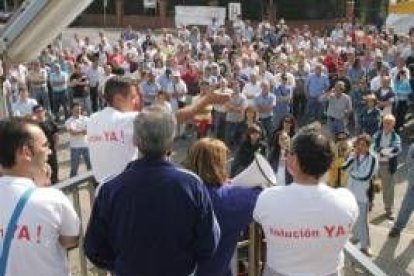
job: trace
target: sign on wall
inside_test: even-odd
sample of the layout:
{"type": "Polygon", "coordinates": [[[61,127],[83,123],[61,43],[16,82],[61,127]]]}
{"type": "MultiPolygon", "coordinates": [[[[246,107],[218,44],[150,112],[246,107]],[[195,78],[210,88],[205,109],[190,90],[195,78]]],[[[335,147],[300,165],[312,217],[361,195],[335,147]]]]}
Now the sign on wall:
{"type": "Polygon", "coordinates": [[[175,6],[175,22],[176,26],[189,25],[202,25],[207,26],[212,24],[212,18],[216,18],[219,24],[220,25],[224,25],[225,21],[226,13],[226,8],[222,7],[200,6],[175,6]]]}
{"type": "Polygon", "coordinates": [[[157,0],[144,0],[143,5],[145,9],[156,9],[157,5],[157,0]]]}
{"type": "Polygon", "coordinates": [[[241,3],[228,3],[228,17],[230,21],[234,21],[238,15],[241,15],[241,3]]]}

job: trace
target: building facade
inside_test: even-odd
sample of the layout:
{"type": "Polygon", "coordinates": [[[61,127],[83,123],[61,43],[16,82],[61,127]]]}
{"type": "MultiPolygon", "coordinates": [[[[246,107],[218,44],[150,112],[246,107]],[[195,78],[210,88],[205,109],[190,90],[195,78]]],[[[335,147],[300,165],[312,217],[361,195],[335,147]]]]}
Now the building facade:
{"type": "Polygon", "coordinates": [[[271,20],[276,20],[283,18],[289,23],[294,25],[305,23],[317,27],[336,22],[350,19],[354,10],[353,5],[353,1],[343,0],[326,0],[324,1],[316,0],[223,0],[141,0],[137,1],[121,0],[106,0],[107,4],[104,8],[105,1],[101,0],[94,0],[88,9],[76,20],[75,25],[85,26],[114,27],[125,27],[130,25],[136,28],[149,28],[174,27],[174,7],[177,5],[183,5],[204,6],[208,5],[217,6],[227,6],[229,2],[240,2],[242,6],[242,10],[243,18],[255,21],[260,21],[265,15],[271,20]],[[156,1],[156,8],[146,8],[151,1],[156,1]]]}

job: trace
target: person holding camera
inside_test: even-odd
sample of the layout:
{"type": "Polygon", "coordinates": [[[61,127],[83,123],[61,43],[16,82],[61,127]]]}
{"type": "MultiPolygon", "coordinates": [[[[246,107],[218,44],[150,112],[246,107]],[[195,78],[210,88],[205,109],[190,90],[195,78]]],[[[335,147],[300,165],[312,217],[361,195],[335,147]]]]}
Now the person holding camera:
{"type": "Polygon", "coordinates": [[[371,137],[366,134],[362,134],[357,136],[353,146],[354,146],[353,151],[345,163],[343,164],[342,169],[348,173],[347,187],[354,195],[357,201],[359,209],[359,215],[353,229],[353,238],[350,240],[355,243],[359,240],[361,247],[361,251],[370,258],[373,254],[370,248],[370,241],[368,223],[368,216],[370,199],[369,198],[368,192],[370,188],[371,182],[378,169],[378,160],[369,150],[371,143],[371,137]]]}

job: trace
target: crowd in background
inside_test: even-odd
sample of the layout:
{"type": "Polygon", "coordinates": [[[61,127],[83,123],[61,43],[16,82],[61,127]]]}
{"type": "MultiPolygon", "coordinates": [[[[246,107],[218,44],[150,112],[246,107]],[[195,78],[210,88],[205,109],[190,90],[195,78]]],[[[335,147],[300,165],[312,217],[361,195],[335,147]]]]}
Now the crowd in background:
{"type": "Polygon", "coordinates": [[[86,136],[88,117],[108,105],[103,98],[106,81],[116,75],[129,76],[139,89],[142,106],[160,106],[174,112],[212,92],[228,94],[230,98],[226,103],[206,106],[198,112],[192,121],[177,124],[176,139],[202,138],[210,135],[226,143],[212,146],[228,147],[233,157],[230,178],[248,168],[258,152],[266,157],[274,170],[279,185],[288,185],[294,180],[286,165],[291,142],[299,126],[314,122],[319,122],[335,142],[335,157],[326,177],[327,184],[333,187],[348,187],[357,199],[359,213],[354,236],[365,254],[371,256],[367,217],[372,201],[372,189],[377,173],[382,182],[385,213],[388,219],[394,220],[394,177],[398,164],[398,156],[402,150],[401,138],[411,138],[406,129],[413,97],[414,81],[414,30],[408,34],[397,34],[391,29],[381,29],[371,26],[340,23],[328,30],[311,30],[306,24],[300,28],[289,28],[282,19],[275,24],[265,19],[256,26],[238,16],[229,27],[220,26],[215,19],[205,28],[181,26],[172,30],[138,32],[130,28],[124,31],[118,41],[111,41],[100,31],[97,39],[74,35],[70,47],[63,47],[60,38],[42,51],[39,58],[26,64],[13,65],[6,73],[3,90],[7,99],[7,109],[11,117],[36,117],[48,137],[52,152],[49,162],[52,168],[52,183],[58,182],[57,145],[59,127],[65,126],[70,136],[71,165],[70,176],[76,176],[82,156],[89,170],[91,167],[86,136]]]}

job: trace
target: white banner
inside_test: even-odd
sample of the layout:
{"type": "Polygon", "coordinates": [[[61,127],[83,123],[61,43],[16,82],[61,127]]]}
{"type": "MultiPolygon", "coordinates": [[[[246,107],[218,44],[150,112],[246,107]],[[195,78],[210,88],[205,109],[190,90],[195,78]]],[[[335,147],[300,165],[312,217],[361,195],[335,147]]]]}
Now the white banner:
{"type": "Polygon", "coordinates": [[[389,14],[386,20],[386,27],[393,27],[397,33],[401,33],[408,34],[409,29],[414,26],[414,15],[412,14],[389,14]]]}
{"type": "Polygon", "coordinates": [[[211,25],[212,21],[212,18],[216,18],[219,25],[224,25],[225,21],[226,13],[226,8],[222,7],[198,6],[175,6],[175,22],[176,26],[189,25],[211,25]]]}
{"type": "Polygon", "coordinates": [[[144,8],[149,9],[155,9],[157,5],[157,0],[144,0],[143,3],[144,8]]]}
{"type": "Polygon", "coordinates": [[[228,17],[230,21],[234,21],[238,15],[241,15],[241,3],[228,3],[228,17]]]}

